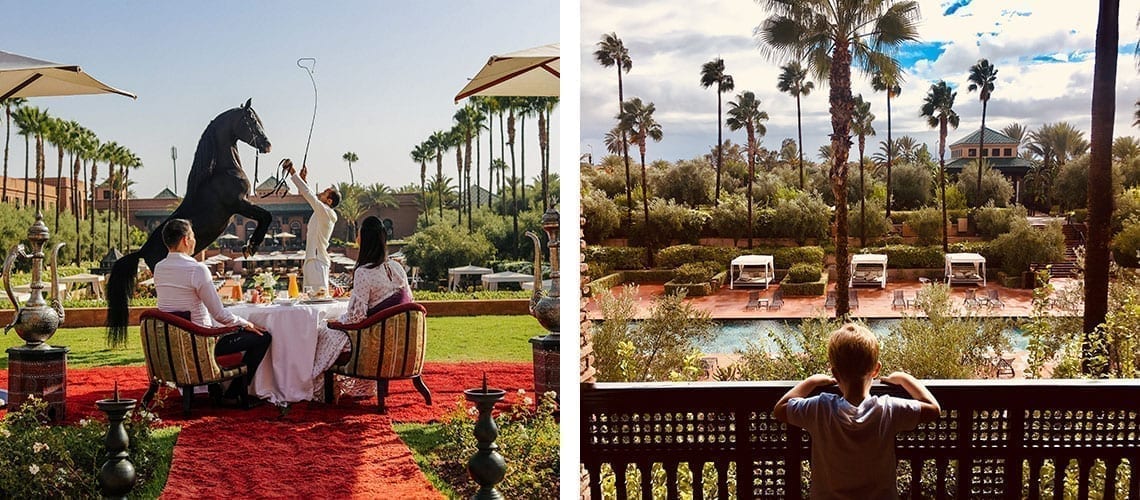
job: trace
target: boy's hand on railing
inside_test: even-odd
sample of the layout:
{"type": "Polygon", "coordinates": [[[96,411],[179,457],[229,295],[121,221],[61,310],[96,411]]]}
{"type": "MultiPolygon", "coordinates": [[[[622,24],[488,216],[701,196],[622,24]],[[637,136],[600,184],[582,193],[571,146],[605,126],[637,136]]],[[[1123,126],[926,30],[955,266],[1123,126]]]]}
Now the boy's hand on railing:
{"type": "Polygon", "coordinates": [[[824,387],[837,384],[836,379],[829,375],[823,374],[816,374],[809,377],[804,382],[814,387],[824,387]]]}
{"type": "Polygon", "coordinates": [[[879,377],[879,380],[884,383],[895,385],[903,385],[907,382],[915,380],[912,376],[904,372],[897,371],[888,375],[879,377]]]}

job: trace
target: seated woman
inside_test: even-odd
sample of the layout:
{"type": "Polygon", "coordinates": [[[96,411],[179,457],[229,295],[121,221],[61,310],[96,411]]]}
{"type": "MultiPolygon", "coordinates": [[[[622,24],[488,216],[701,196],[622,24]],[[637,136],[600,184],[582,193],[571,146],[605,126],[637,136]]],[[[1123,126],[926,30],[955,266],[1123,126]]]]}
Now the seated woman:
{"type": "MultiPolygon", "coordinates": [[[[387,248],[387,234],[380,219],[370,215],[361,223],[357,238],[360,251],[354,273],[352,292],[347,311],[335,320],[342,323],[355,323],[363,320],[370,315],[383,309],[414,300],[405,271],[401,265],[389,259],[387,248]]],[[[341,353],[349,350],[348,334],[322,325],[318,330],[318,340],[313,374],[315,392],[323,391],[322,374],[330,368],[341,353]]],[[[360,379],[338,379],[338,385],[352,383],[353,387],[344,389],[352,395],[366,396],[373,393],[374,382],[360,379]]]]}

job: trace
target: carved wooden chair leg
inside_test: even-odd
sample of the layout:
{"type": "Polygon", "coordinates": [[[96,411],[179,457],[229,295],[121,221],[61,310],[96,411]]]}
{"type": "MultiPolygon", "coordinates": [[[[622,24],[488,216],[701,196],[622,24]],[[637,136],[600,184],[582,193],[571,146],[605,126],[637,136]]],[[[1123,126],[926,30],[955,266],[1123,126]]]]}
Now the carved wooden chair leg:
{"type": "Polygon", "coordinates": [[[432,406],[432,399],[431,394],[428,388],[420,375],[415,375],[417,376],[412,377],[412,381],[415,387],[424,398],[427,406],[432,406]]]}
{"type": "Polygon", "coordinates": [[[212,383],[207,386],[212,403],[216,406],[221,406],[222,402],[222,392],[220,384],[216,383],[212,383]]]}
{"type": "Polygon", "coordinates": [[[377,384],[378,411],[381,415],[386,413],[386,406],[385,399],[389,391],[389,381],[386,379],[378,379],[377,384]]]}
{"type": "Polygon", "coordinates": [[[156,380],[151,380],[147,391],[144,395],[142,399],[142,405],[145,409],[149,407],[159,387],[159,382],[156,380]]]}
{"type": "Polygon", "coordinates": [[[194,386],[184,386],[181,388],[183,395],[183,411],[184,417],[190,417],[191,413],[191,409],[192,401],[194,397],[194,386]]]}
{"type": "Polygon", "coordinates": [[[323,382],[324,388],[324,399],[325,403],[334,403],[335,399],[334,390],[335,392],[334,381],[335,375],[330,371],[325,371],[323,382]]]}

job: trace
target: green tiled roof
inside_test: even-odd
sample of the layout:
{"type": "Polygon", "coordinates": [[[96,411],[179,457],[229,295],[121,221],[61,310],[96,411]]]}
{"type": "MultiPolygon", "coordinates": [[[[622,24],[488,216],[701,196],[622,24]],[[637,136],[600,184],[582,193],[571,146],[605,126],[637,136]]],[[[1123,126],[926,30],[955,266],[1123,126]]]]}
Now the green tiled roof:
{"type": "MultiPolygon", "coordinates": [[[[1006,144],[1015,145],[1019,142],[999,132],[986,127],[984,141],[985,145],[992,145],[1006,144]]],[[[951,147],[962,145],[974,144],[978,144],[981,131],[975,130],[973,133],[951,144],[951,147]]]]}
{"type": "MultiPolygon", "coordinates": [[[[1032,168],[1032,164],[1028,161],[1019,157],[1011,158],[987,158],[986,161],[992,168],[996,169],[1006,175],[1024,175],[1032,168]]],[[[958,173],[965,167],[973,162],[976,158],[959,158],[945,165],[948,173],[958,173]]]]}

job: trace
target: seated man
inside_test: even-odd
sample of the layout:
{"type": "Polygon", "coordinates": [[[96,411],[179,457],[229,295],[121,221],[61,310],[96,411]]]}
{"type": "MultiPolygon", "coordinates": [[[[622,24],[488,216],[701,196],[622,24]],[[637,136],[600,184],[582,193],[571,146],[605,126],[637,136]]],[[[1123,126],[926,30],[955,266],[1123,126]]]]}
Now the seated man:
{"type": "Polygon", "coordinates": [[[190,222],[184,219],[171,219],[162,228],[162,237],[169,251],[169,255],[154,267],[154,278],[158,310],[183,315],[195,324],[210,328],[218,326],[241,326],[241,330],[221,337],[215,347],[215,356],[244,351],[243,360],[248,369],[244,387],[232,383],[224,396],[228,398],[236,398],[242,390],[248,392],[248,385],[267,351],[271,340],[269,333],[245,319],[236,316],[225,309],[215,288],[208,267],[191,256],[196,244],[195,236],[190,222]]]}

